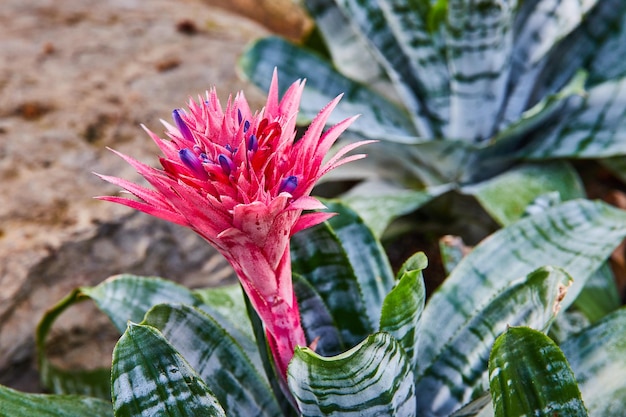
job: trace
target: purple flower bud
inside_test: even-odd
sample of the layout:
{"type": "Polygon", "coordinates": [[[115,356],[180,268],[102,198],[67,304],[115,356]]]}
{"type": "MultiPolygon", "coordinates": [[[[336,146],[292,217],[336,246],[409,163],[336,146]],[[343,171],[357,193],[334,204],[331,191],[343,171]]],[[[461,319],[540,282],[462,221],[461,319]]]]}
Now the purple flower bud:
{"type": "Polygon", "coordinates": [[[296,188],[298,184],[298,181],[296,176],[290,176],[284,179],[283,179],[279,188],[279,193],[284,192],[292,193],[296,188]]]}
{"type": "Polygon", "coordinates": [[[181,109],[176,109],[172,111],[172,115],[176,125],[180,132],[183,138],[191,144],[196,143],[190,129],[182,118],[180,114],[181,109]]]}
{"type": "Polygon", "coordinates": [[[219,154],[218,157],[218,161],[222,169],[226,175],[230,175],[230,174],[234,168],[234,164],[232,160],[227,156],[224,154],[219,154]]]}
{"type": "Polygon", "coordinates": [[[179,155],[181,162],[195,174],[199,179],[206,180],[208,179],[208,175],[201,162],[194,152],[187,148],[179,150],[179,155]]]}
{"type": "Polygon", "coordinates": [[[243,133],[244,132],[245,134],[248,130],[250,126],[250,123],[247,119],[244,123],[243,133]]]}
{"type": "Polygon", "coordinates": [[[240,109],[237,109],[238,124],[239,123],[240,125],[243,119],[243,117],[240,109]]]}
{"type": "Polygon", "coordinates": [[[251,151],[256,152],[258,149],[258,141],[257,137],[253,134],[252,133],[248,139],[247,146],[249,151],[251,151]]]}

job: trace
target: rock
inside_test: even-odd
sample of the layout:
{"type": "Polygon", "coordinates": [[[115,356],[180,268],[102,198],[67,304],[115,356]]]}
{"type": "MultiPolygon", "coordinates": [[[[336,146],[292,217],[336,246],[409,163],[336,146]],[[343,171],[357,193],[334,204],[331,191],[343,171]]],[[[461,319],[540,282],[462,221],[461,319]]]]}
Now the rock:
{"type": "MultiPolygon", "coordinates": [[[[261,26],[202,2],[169,0],[111,0],[106,2],[91,0],[3,0],[0,22],[0,222],[0,383],[24,390],[39,391],[34,362],[34,331],[43,313],[77,286],[97,284],[110,275],[126,272],[167,277],[192,287],[216,285],[233,279],[224,262],[209,245],[189,231],[120,206],[91,199],[96,195],[114,194],[119,190],[99,180],[91,171],[137,179],[138,175],[105,147],[112,147],[148,163],[156,163],[157,149],[138,124],[143,123],[157,133],[163,132],[158,118],[170,119],[171,110],[215,84],[221,96],[243,89],[254,107],[263,105],[263,93],[235,77],[235,60],[248,42],[267,33],[261,26]]],[[[87,334],[86,340],[95,340],[96,354],[89,350],[67,366],[87,366],[109,362],[112,345],[100,344],[100,336],[111,339],[106,320],[93,309],[69,315],[55,328],[53,340],[70,340],[72,334],[87,334]]]]}

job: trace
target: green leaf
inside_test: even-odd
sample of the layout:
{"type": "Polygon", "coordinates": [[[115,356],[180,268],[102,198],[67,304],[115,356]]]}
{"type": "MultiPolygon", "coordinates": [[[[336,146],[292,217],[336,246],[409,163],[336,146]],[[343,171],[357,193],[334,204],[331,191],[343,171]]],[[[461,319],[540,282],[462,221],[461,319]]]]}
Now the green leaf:
{"type": "Polygon", "coordinates": [[[411,190],[394,184],[378,180],[364,181],[353,188],[340,198],[357,212],[362,219],[372,230],[376,237],[380,238],[387,227],[395,218],[412,212],[451,188],[449,186],[435,187],[422,191],[411,190]]]}
{"type": "Polygon", "coordinates": [[[344,96],[331,115],[328,123],[333,124],[357,114],[362,116],[350,126],[350,131],[369,138],[385,138],[413,142],[415,133],[412,123],[404,111],[385,98],[335,71],[329,62],[312,52],[294,45],[280,38],[270,37],[254,42],[244,53],[239,62],[239,66],[244,74],[250,81],[267,92],[274,68],[278,69],[280,91],[285,91],[292,82],[305,76],[307,79],[301,103],[299,116],[302,123],[309,123],[323,107],[340,94],[344,96]]]}
{"type": "Polygon", "coordinates": [[[622,417],[626,408],[626,375],[623,371],[626,367],[626,308],[621,308],[587,329],[562,343],[561,348],[569,362],[578,382],[583,398],[591,416],[604,417],[622,417]]]}
{"type": "Polygon", "coordinates": [[[537,160],[555,158],[603,158],[626,154],[626,137],[624,133],[626,122],[624,116],[626,112],[626,77],[607,81],[590,89],[585,97],[579,97],[575,100],[570,100],[567,112],[567,117],[561,117],[558,122],[545,127],[542,131],[530,138],[530,144],[519,154],[525,158],[537,160]]]}
{"type": "Polygon", "coordinates": [[[294,291],[297,297],[302,326],[309,344],[316,343],[315,351],[322,356],[331,356],[336,355],[342,352],[344,345],[339,331],[330,312],[326,306],[321,296],[313,286],[303,277],[298,274],[294,273],[293,278],[294,291]]]}
{"type": "Polygon", "coordinates": [[[508,225],[519,219],[524,215],[526,207],[538,197],[544,194],[555,191],[559,193],[561,201],[584,197],[584,191],[583,186],[576,172],[570,164],[563,162],[555,162],[542,164],[525,164],[506,171],[502,174],[477,184],[462,187],[461,191],[466,194],[474,195],[489,215],[501,225],[508,225]]]}
{"type": "Polygon", "coordinates": [[[291,240],[291,250],[293,271],[305,277],[317,291],[325,304],[340,332],[342,341],[349,347],[354,346],[377,329],[384,298],[393,286],[394,278],[383,248],[360,218],[346,206],[338,202],[325,201],[329,211],[339,214],[322,224],[294,235],[291,240]]]}
{"type": "Polygon", "coordinates": [[[37,359],[42,385],[53,392],[59,394],[79,394],[97,397],[109,400],[111,396],[110,389],[110,370],[101,368],[90,370],[68,370],[55,366],[48,358],[46,352],[46,340],[54,322],[68,308],[87,299],[81,288],[77,288],[47,311],[39,322],[36,333],[37,359]]]}
{"type": "Polygon", "coordinates": [[[469,319],[439,351],[431,364],[427,367],[420,370],[420,376],[416,383],[416,394],[419,399],[418,410],[420,415],[437,416],[447,416],[458,408],[472,400],[486,389],[489,354],[496,337],[510,326],[526,326],[546,331],[560,309],[560,302],[567,288],[571,283],[571,278],[564,272],[558,269],[546,267],[533,272],[523,279],[515,282],[495,296],[487,305],[470,314],[469,319]]]}
{"type": "Polygon", "coordinates": [[[143,324],[157,328],[169,342],[187,361],[203,380],[230,417],[265,416],[277,416],[282,415],[280,408],[267,383],[260,375],[236,341],[212,318],[199,310],[192,307],[183,305],[161,304],[152,308],[145,317],[143,324]]]}
{"type": "Polygon", "coordinates": [[[489,362],[489,382],[496,417],[539,416],[551,417],[555,415],[573,417],[587,415],[575,378],[564,355],[551,339],[540,332],[528,328],[512,327],[497,339],[494,345],[489,362]]]}
{"type": "Polygon", "coordinates": [[[565,269],[575,280],[563,302],[564,310],[572,303],[591,274],[598,269],[626,234],[626,212],[611,207],[603,203],[584,200],[573,200],[521,220],[495,233],[481,243],[463,259],[429,300],[422,315],[422,328],[419,345],[419,369],[423,369],[431,363],[448,342],[464,325],[477,309],[485,305],[502,289],[518,278],[543,265],[552,265],[565,269]]]}
{"type": "Polygon", "coordinates": [[[306,7],[323,37],[332,58],[333,66],[343,75],[359,83],[367,86],[382,95],[387,97],[395,95],[395,91],[383,68],[376,60],[371,50],[359,34],[339,9],[333,0],[305,0],[306,7]]]}
{"type": "Polygon", "coordinates": [[[490,138],[497,127],[495,124],[498,119],[507,89],[508,73],[511,65],[512,45],[514,41],[513,25],[515,1],[490,0],[475,2],[456,0],[448,0],[448,11],[445,29],[445,44],[451,77],[450,86],[451,93],[450,102],[450,124],[447,137],[475,142],[479,142],[490,138]]]}
{"type": "Polygon", "coordinates": [[[362,34],[376,51],[375,55],[393,82],[400,96],[413,119],[414,124],[422,137],[431,138],[442,136],[441,122],[425,98],[425,88],[418,76],[417,68],[407,55],[392,28],[396,22],[388,21],[389,14],[385,15],[380,2],[365,2],[357,0],[336,0],[337,4],[353,26],[358,28],[362,34]]]}
{"type": "MultiPolygon", "coordinates": [[[[398,283],[385,298],[380,319],[380,331],[387,332],[397,340],[403,348],[410,363],[416,365],[418,352],[416,348],[419,335],[419,324],[425,301],[425,289],[421,265],[418,264],[418,268],[405,270],[402,274],[398,283]]],[[[422,262],[423,253],[415,257],[414,263],[422,262]]]]}
{"type": "Polygon", "coordinates": [[[0,415],[10,417],[113,417],[113,411],[111,403],[94,398],[72,395],[49,395],[25,393],[0,385],[0,415]]]}
{"type": "Polygon", "coordinates": [[[211,391],[180,354],[153,327],[129,323],[129,326],[118,342],[113,352],[112,383],[113,403],[116,417],[133,416],[216,416],[227,416],[211,391]]]}
{"type": "Polygon", "coordinates": [[[297,348],[288,369],[288,383],[303,416],[307,417],[318,416],[361,416],[365,415],[388,416],[415,416],[415,401],[411,365],[399,343],[391,336],[385,333],[376,333],[354,348],[340,355],[328,358],[320,356],[308,348],[297,348]]]}
{"type": "Polygon", "coordinates": [[[584,314],[591,322],[595,322],[620,307],[621,303],[620,297],[610,265],[607,262],[591,275],[587,283],[575,301],[574,306],[584,314]]]}
{"type": "Polygon", "coordinates": [[[192,305],[200,305],[200,299],[184,287],[173,282],[155,277],[143,277],[126,274],[111,277],[95,287],[83,287],[79,290],[86,296],[91,298],[104,313],[108,316],[119,331],[123,333],[127,327],[127,321],[140,322],[147,311],[155,305],[168,302],[175,302],[192,305]]]}
{"type": "Polygon", "coordinates": [[[247,312],[243,292],[239,284],[192,290],[192,293],[200,297],[204,305],[210,306],[213,310],[219,312],[222,317],[248,337],[250,340],[254,340],[254,335],[247,312]]]}

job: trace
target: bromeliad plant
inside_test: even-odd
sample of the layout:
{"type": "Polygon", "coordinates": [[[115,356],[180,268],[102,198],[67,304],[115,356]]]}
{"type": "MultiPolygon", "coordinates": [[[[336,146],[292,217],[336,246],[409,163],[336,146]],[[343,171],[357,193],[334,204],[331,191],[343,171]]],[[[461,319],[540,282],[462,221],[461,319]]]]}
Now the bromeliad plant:
{"type": "Polygon", "coordinates": [[[624,134],[626,55],[626,3],[620,0],[366,0],[303,0],[317,28],[304,46],[297,46],[275,36],[255,42],[241,59],[240,68],[252,82],[266,87],[273,67],[278,66],[285,82],[305,75],[308,80],[304,93],[303,124],[310,120],[315,108],[341,90],[346,96],[333,115],[339,119],[356,111],[363,116],[346,131],[351,137],[380,140],[372,147],[360,170],[346,170],[336,178],[354,177],[369,179],[346,197],[379,235],[394,217],[411,211],[451,190],[474,197],[491,217],[503,226],[521,217],[526,206],[540,196],[557,191],[562,201],[583,196],[580,179],[568,161],[591,158],[611,168],[619,177],[624,178],[623,157],[626,153],[624,134]]]}
{"type": "Polygon", "coordinates": [[[189,111],[174,110],[175,126],[166,124],[169,141],[148,132],[164,153],[159,170],[122,155],[154,188],[148,189],[119,178],[101,176],[133,194],[137,198],[102,197],[191,228],[217,248],[233,264],[241,285],[193,291],[159,278],[124,275],[113,277],[97,286],[76,289],[47,313],[36,332],[43,383],[59,394],[45,396],[20,393],[0,386],[0,412],[13,417],[40,415],[91,416],[369,416],[444,416],[583,415],[622,416],[625,409],[626,374],[611,373],[617,367],[626,367],[625,310],[621,308],[573,336],[563,327],[553,334],[561,348],[545,334],[559,313],[572,304],[585,284],[602,272],[603,261],[626,234],[626,213],[601,203],[575,200],[540,211],[505,228],[485,240],[455,266],[444,283],[426,302],[422,273],[428,262],[421,252],[409,258],[395,277],[379,240],[357,214],[339,201],[325,201],[324,211],[319,201],[309,196],[315,181],[330,169],[361,156],[342,157],[361,142],[349,146],[325,163],[321,160],[340,133],[353,121],[350,117],[324,133],[322,129],[337,100],[322,110],[302,137],[295,138],[295,117],[303,83],[294,83],[280,101],[274,77],[265,109],[251,113],[242,94],[221,107],[213,90],[205,101],[189,103],[189,111]],[[114,349],[112,369],[73,373],[57,367],[45,357],[45,340],[56,318],[71,305],[91,298],[123,334],[114,349]],[[98,395],[105,400],[67,394],[98,395]]]}

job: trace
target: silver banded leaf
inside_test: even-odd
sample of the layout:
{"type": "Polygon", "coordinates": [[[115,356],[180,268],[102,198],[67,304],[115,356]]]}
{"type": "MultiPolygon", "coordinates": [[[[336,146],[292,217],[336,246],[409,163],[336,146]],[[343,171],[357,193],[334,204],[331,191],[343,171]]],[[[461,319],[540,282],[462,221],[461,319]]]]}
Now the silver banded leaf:
{"type": "Polygon", "coordinates": [[[475,143],[490,138],[494,132],[501,107],[505,98],[507,78],[510,66],[513,43],[513,25],[515,0],[490,0],[478,2],[472,2],[464,0],[447,0],[448,11],[447,22],[445,29],[445,39],[448,62],[451,74],[450,87],[450,128],[447,136],[454,139],[465,139],[475,143]]]}
{"type": "Polygon", "coordinates": [[[626,309],[622,307],[599,322],[567,340],[561,344],[561,348],[569,362],[575,375],[590,416],[597,417],[623,417],[626,407],[626,309]]]}
{"type": "MultiPolygon", "coordinates": [[[[357,31],[350,24],[333,0],[306,0],[305,4],[309,13],[314,19],[317,27],[325,41],[325,45],[328,49],[334,65],[340,73],[360,83],[366,85],[383,96],[396,95],[393,87],[384,70],[377,62],[368,46],[357,31]]],[[[390,97],[393,101],[397,101],[398,97],[390,97]]]]}
{"type": "Polygon", "coordinates": [[[113,417],[113,409],[110,402],[94,398],[72,395],[49,395],[25,393],[0,385],[0,416],[7,417],[113,417]]]}
{"type": "Polygon", "coordinates": [[[224,411],[210,390],[203,381],[184,359],[163,337],[154,327],[129,323],[129,326],[118,342],[113,353],[112,380],[112,398],[116,417],[161,416],[181,417],[186,416],[226,417],[224,411]]]}
{"type": "Polygon", "coordinates": [[[338,214],[322,224],[298,233],[291,238],[291,251],[293,271],[303,276],[315,289],[323,300],[339,330],[342,340],[347,347],[351,347],[363,340],[366,336],[377,330],[384,298],[394,285],[394,277],[382,245],[354,211],[339,202],[331,201],[323,201],[330,211],[338,214]]]}
{"type": "Polygon", "coordinates": [[[526,207],[540,196],[552,192],[558,192],[561,201],[584,197],[584,190],[578,174],[570,164],[558,161],[544,164],[528,164],[520,165],[505,172],[480,183],[462,187],[461,192],[474,195],[488,214],[501,225],[508,225],[521,218],[525,213],[526,207]]]}
{"type": "Polygon", "coordinates": [[[169,342],[185,359],[204,381],[221,405],[229,417],[266,416],[279,416],[283,414],[266,381],[260,375],[236,341],[212,318],[199,310],[192,307],[183,305],[162,304],[156,306],[149,311],[142,323],[157,328],[169,342]]]}
{"type": "Polygon", "coordinates": [[[274,69],[278,68],[278,77],[280,92],[285,91],[292,82],[306,75],[306,82],[299,113],[302,123],[309,123],[324,106],[340,94],[345,95],[330,116],[328,123],[333,124],[357,114],[362,115],[350,126],[350,131],[355,132],[364,137],[376,139],[382,138],[404,142],[415,142],[415,130],[411,121],[405,111],[384,97],[340,74],[321,56],[276,37],[269,37],[253,43],[240,59],[239,66],[251,82],[266,90],[269,86],[274,69]]]}
{"type": "Polygon", "coordinates": [[[572,280],[563,270],[546,267],[535,271],[522,280],[517,281],[494,297],[484,309],[475,311],[469,320],[440,351],[430,366],[421,370],[421,375],[416,382],[416,394],[418,398],[418,411],[420,415],[431,417],[446,417],[487,389],[487,377],[489,354],[496,337],[510,326],[526,326],[545,331],[554,319],[560,308],[560,302],[572,280]]]}
{"type": "Polygon", "coordinates": [[[392,22],[387,21],[379,2],[365,2],[357,0],[336,0],[337,4],[355,27],[359,28],[363,36],[370,44],[375,52],[375,56],[385,69],[389,77],[394,84],[420,135],[427,138],[442,136],[441,123],[425,99],[424,88],[411,62],[403,50],[399,40],[395,36],[391,28],[392,22]]]}
{"type": "Polygon", "coordinates": [[[442,349],[472,316],[476,310],[487,305],[490,299],[514,280],[544,265],[552,265],[565,269],[575,280],[563,302],[564,310],[572,303],[591,274],[598,269],[626,234],[626,213],[602,203],[583,200],[573,200],[519,221],[495,233],[483,241],[461,261],[427,303],[422,316],[422,328],[419,345],[418,373],[432,363],[442,349]]]}
{"type": "Polygon", "coordinates": [[[386,297],[383,304],[380,321],[380,331],[386,332],[392,335],[402,346],[411,364],[416,364],[418,352],[416,348],[419,335],[419,324],[425,301],[425,288],[422,273],[422,268],[405,270],[402,274],[397,284],[386,297]]]}
{"type": "Polygon", "coordinates": [[[297,348],[288,369],[288,383],[303,417],[326,416],[334,416],[339,417],[373,415],[378,416],[399,416],[408,417],[415,416],[416,403],[411,365],[399,343],[387,333],[375,333],[354,348],[340,355],[332,357],[321,357],[308,348],[297,348]]]}
{"type": "Polygon", "coordinates": [[[495,417],[551,416],[584,417],[588,415],[584,405],[573,373],[563,353],[550,338],[540,332],[525,327],[511,327],[495,341],[489,362],[489,381],[495,413],[495,417]]]}
{"type": "Polygon", "coordinates": [[[568,112],[570,116],[561,118],[558,123],[550,124],[530,138],[528,146],[519,155],[529,159],[543,159],[560,157],[579,158],[603,158],[626,154],[626,117],[626,78],[619,78],[602,83],[590,89],[583,99],[570,100],[568,112]]]}

